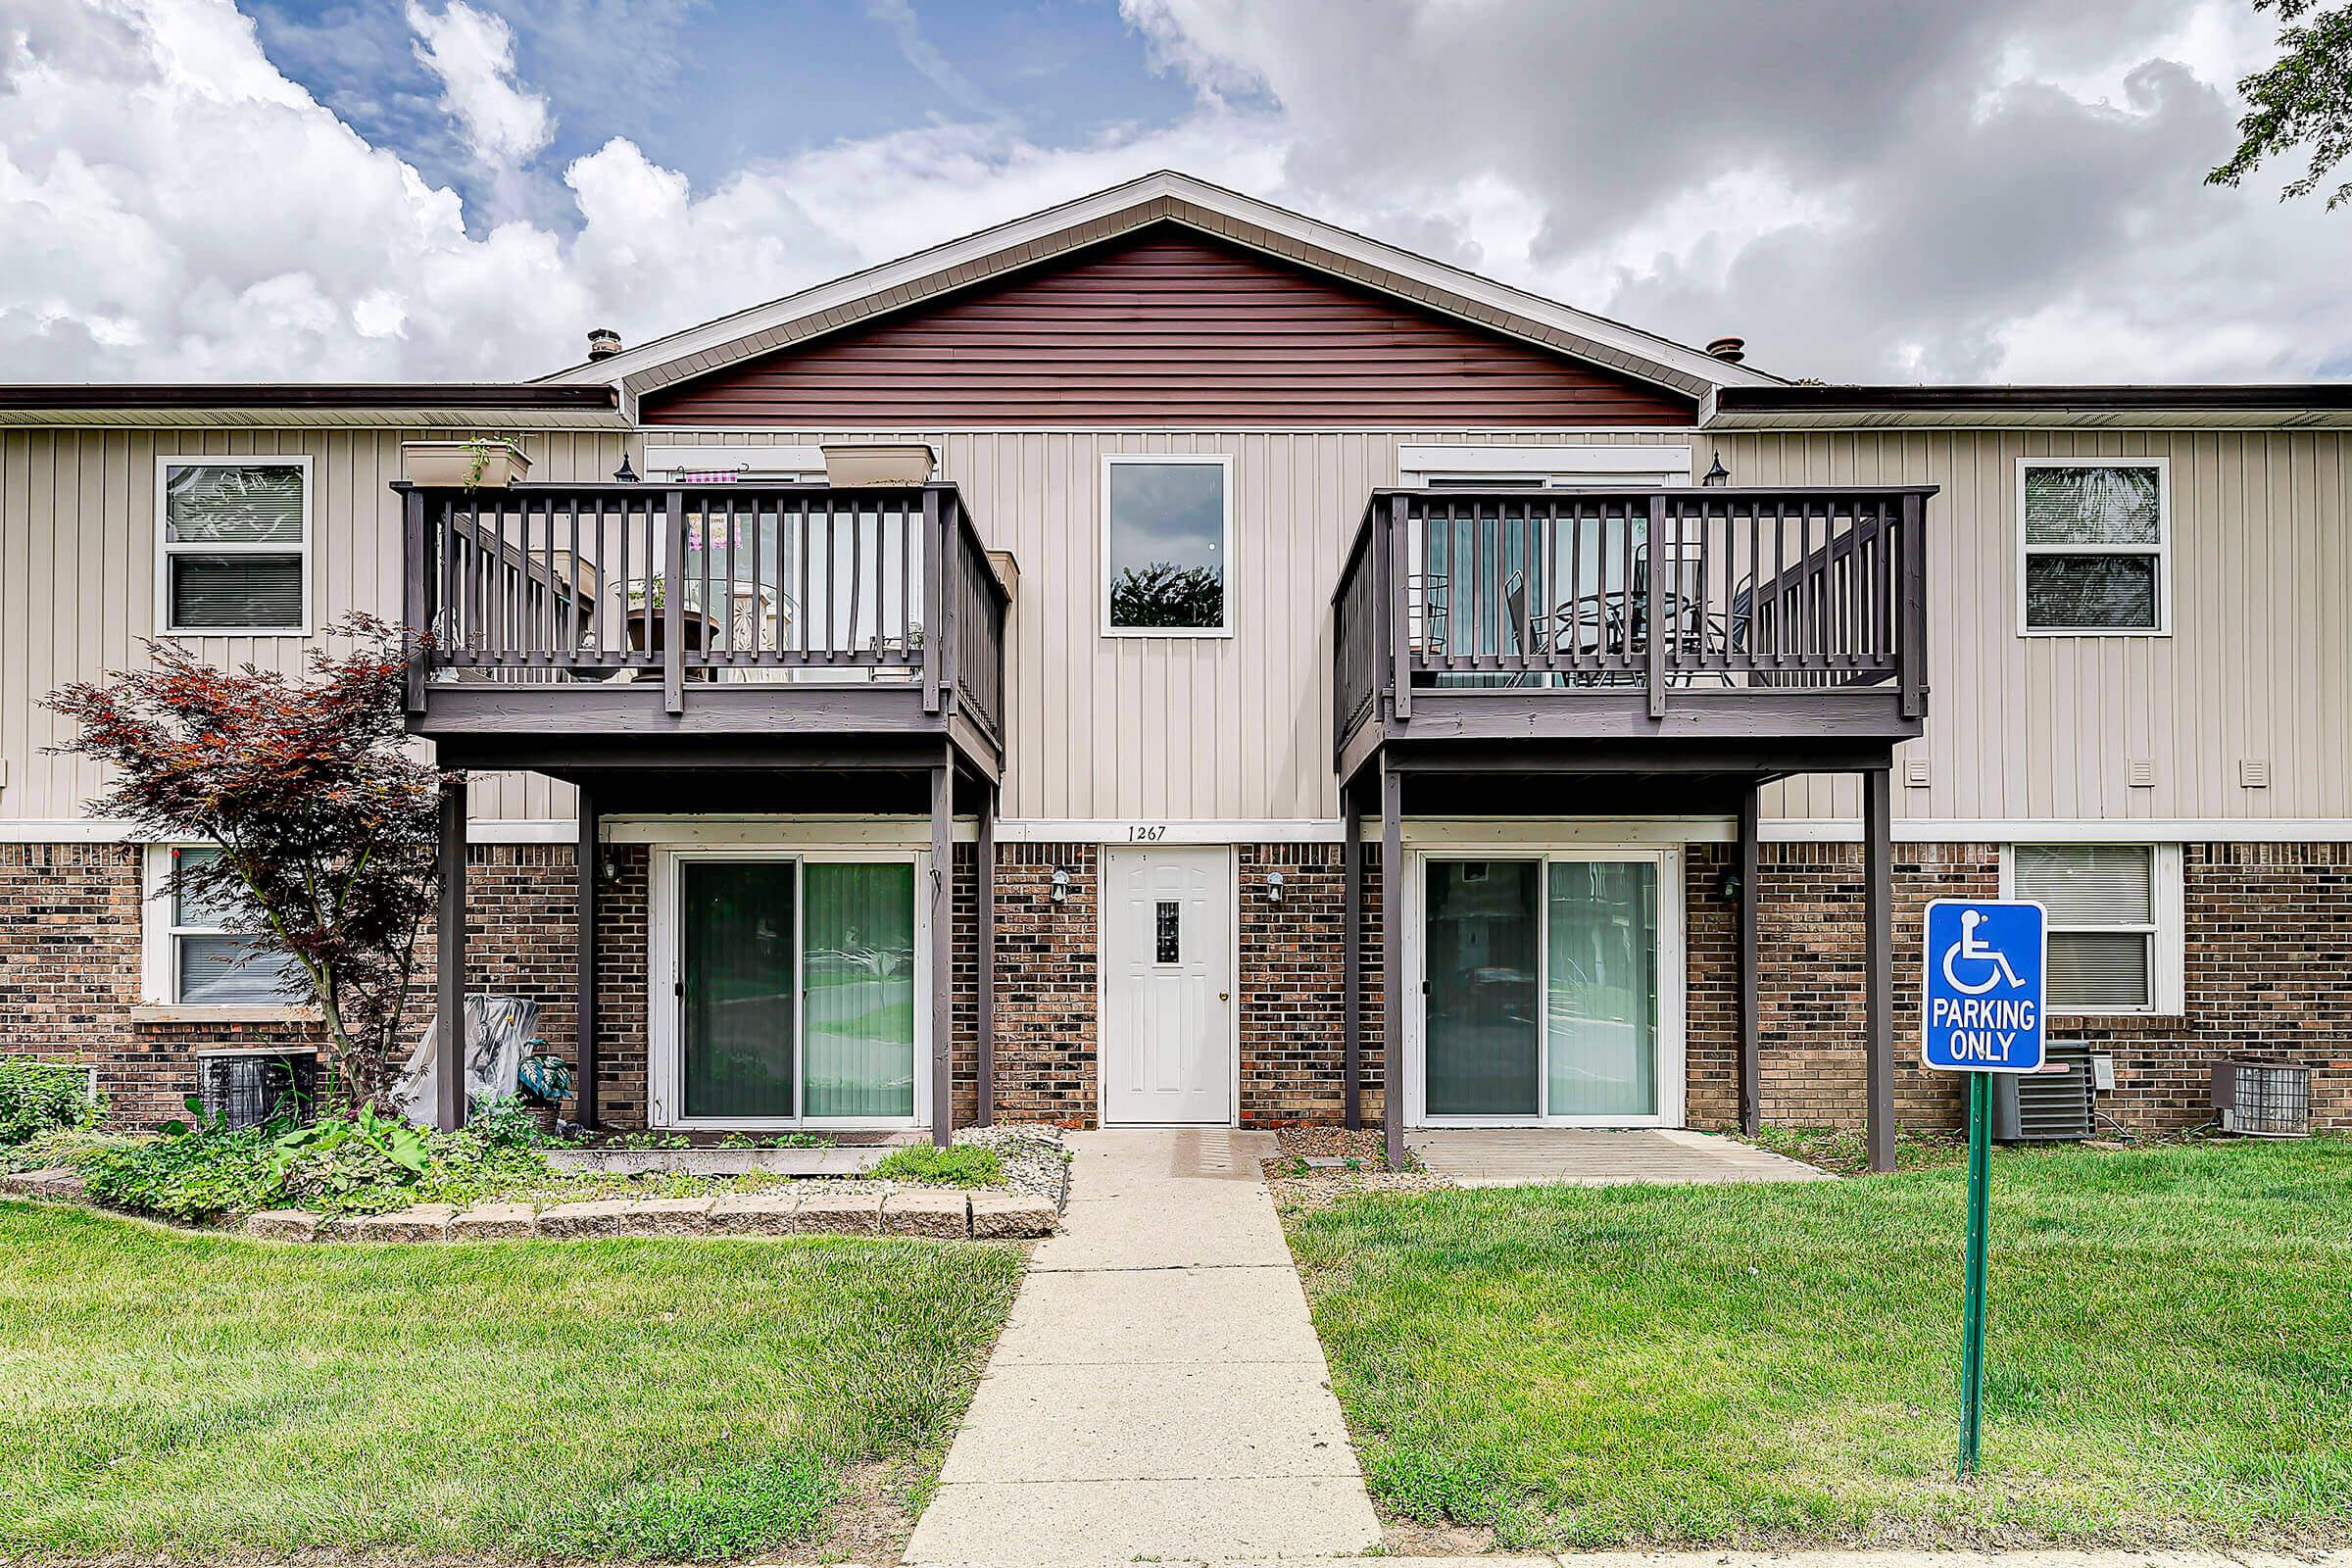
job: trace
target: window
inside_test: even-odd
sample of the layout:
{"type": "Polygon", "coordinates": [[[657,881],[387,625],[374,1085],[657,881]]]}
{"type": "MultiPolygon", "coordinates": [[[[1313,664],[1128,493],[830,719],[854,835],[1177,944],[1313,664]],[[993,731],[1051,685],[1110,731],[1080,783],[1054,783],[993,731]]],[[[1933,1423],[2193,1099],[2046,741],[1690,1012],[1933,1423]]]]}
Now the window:
{"type": "Polygon", "coordinates": [[[2164,460],[2063,461],[2019,460],[2021,630],[2028,634],[2155,635],[2169,633],[2169,473],[2164,460]]]}
{"type": "Polygon", "coordinates": [[[2181,1005],[2181,906],[2179,850],[2175,845],[2020,845],[2010,848],[2005,864],[2007,896],[2038,902],[2045,908],[2048,938],[2045,984],[2047,1010],[2063,1013],[2178,1012],[2181,1005]]]}
{"type": "Polygon", "coordinates": [[[151,914],[166,917],[166,946],[155,989],[161,1002],[194,1005],[286,1005],[290,1000],[280,982],[299,970],[292,956],[255,945],[263,924],[257,912],[241,902],[206,903],[190,894],[161,891],[170,887],[169,873],[175,867],[219,858],[214,849],[158,847],[155,883],[160,895],[150,906],[151,914]]]}
{"type": "Polygon", "coordinates": [[[300,634],[308,630],[309,459],[238,460],[169,458],[159,461],[162,544],[159,574],[159,623],[167,634],[300,634]]]}
{"type": "Polygon", "coordinates": [[[1227,564],[1231,543],[1230,461],[1222,457],[1133,457],[1121,455],[1106,458],[1103,490],[1104,545],[1103,624],[1106,635],[1213,636],[1230,634],[1227,564]]]}

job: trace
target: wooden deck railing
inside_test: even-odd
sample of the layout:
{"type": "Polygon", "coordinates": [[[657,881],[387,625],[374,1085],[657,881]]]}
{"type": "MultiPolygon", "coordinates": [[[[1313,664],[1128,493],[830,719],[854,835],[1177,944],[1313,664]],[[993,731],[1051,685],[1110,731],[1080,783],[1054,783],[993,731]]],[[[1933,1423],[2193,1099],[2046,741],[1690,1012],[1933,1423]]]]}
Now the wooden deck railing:
{"type": "Polygon", "coordinates": [[[1381,709],[1408,721],[1415,693],[1555,691],[1565,703],[1588,691],[1646,691],[1651,716],[1663,716],[1675,689],[1707,688],[1768,695],[1815,688],[1894,687],[1904,719],[1923,712],[1926,669],[1924,506],[1935,488],[1428,490],[1375,492],[1347,558],[1334,598],[1336,745],[1381,709]]]}
{"type": "Polygon", "coordinates": [[[410,674],[409,707],[421,713],[435,682],[558,686],[661,679],[668,711],[682,711],[692,686],[710,683],[797,685],[898,683],[920,688],[927,712],[958,708],[1001,744],[1006,596],[955,486],[848,491],[814,484],[726,484],[693,486],[525,484],[498,490],[406,489],[406,620],[430,635],[430,649],[410,674]]]}

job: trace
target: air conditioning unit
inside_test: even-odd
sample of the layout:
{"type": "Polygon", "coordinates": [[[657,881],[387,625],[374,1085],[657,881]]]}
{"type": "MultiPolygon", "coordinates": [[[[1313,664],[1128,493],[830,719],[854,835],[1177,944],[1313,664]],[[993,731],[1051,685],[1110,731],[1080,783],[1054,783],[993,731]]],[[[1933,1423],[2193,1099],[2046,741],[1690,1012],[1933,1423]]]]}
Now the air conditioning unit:
{"type": "Polygon", "coordinates": [[[301,1122],[310,1120],[317,1094],[318,1058],[315,1052],[268,1050],[211,1052],[200,1056],[200,1099],[207,1116],[221,1118],[229,1128],[253,1128],[281,1117],[301,1122]]]}
{"type": "Polygon", "coordinates": [[[2256,1137],[2298,1138],[2310,1135],[2310,1068],[2291,1064],[2236,1059],[2214,1064],[2212,1083],[2213,1105],[2219,1122],[2225,1132],[2256,1137]]]}
{"type": "Polygon", "coordinates": [[[2089,1046],[2081,1042],[2050,1042],[2045,1049],[2045,1070],[2037,1074],[1992,1074],[1992,1137],[2004,1143],[2079,1141],[2092,1137],[2094,1085],[2092,1055],[2089,1046]]]}

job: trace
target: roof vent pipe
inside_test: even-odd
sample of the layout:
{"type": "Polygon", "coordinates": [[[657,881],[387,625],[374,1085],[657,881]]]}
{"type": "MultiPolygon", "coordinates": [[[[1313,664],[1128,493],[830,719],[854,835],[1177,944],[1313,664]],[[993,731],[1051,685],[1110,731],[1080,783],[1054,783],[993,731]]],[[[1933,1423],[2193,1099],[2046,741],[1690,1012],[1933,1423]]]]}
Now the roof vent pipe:
{"type": "Polygon", "coordinates": [[[1744,339],[1738,336],[1723,336],[1710,341],[1704,351],[1710,356],[1731,364],[1740,364],[1745,359],[1744,339]]]}
{"type": "Polygon", "coordinates": [[[589,361],[595,362],[619,354],[622,349],[622,340],[613,329],[601,327],[590,330],[587,336],[589,361]]]}

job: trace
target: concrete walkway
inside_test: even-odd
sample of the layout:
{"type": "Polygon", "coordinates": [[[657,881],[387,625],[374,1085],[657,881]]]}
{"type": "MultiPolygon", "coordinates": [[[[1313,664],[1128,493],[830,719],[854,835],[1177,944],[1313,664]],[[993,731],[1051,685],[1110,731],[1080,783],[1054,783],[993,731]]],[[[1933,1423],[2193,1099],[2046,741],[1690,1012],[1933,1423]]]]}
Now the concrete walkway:
{"type": "Polygon", "coordinates": [[[1327,1368],[1257,1161],[1275,1151],[1271,1135],[1213,1130],[1077,1134],[1070,1201],[1061,1233],[1042,1244],[906,1555],[907,1563],[1000,1565],[1100,1564],[1356,1554],[1376,1546],[1381,1534],[1327,1377],[1327,1368]]]}

